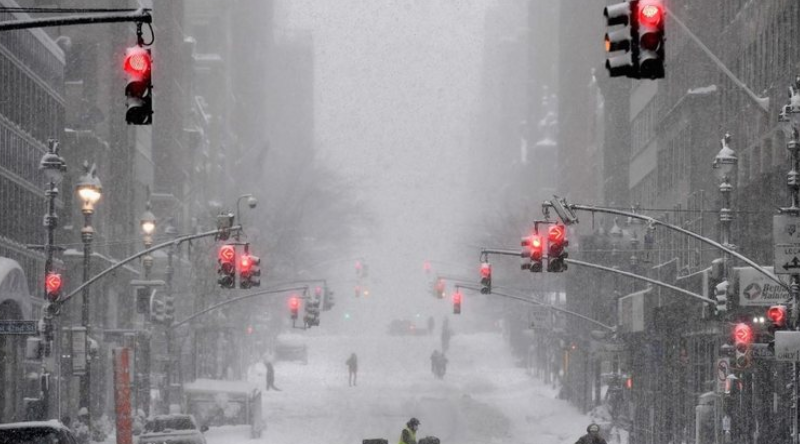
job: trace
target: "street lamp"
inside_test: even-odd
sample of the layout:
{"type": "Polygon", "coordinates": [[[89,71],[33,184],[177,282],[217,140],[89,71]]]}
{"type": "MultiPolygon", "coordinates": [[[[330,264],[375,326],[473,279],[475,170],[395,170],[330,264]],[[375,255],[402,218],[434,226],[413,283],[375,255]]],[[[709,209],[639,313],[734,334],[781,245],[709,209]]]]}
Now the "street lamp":
{"type": "MultiPolygon", "coordinates": [[[[140,225],[142,230],[145,249],[149,249],[153,244],[153,240],[152,235],[156,227],[156,219],[151,210],[151,204],[149,200],[146,204],[146,208],[140,219],[140,225]]],[[[153,263],[153,257],[148,254],[142,258],[145,274],[145,280],[149,280],[151,270],[153,263]]]]}
{"type": "Polygon", "coordinates": [[[730,244],[730,225],[733,218],[732,212],[730,208],[730,197],[733,187],[730,181],[731,175],[739,162],[734,150],[730,148],[729,143],[731,139],[731,135],[726,133],[721,142],[721,149],[714,159],[712,166],[716,176],[721,182],[719,189],[722,195],[722,207],[720,211],[719,219],[721,224],[721,240],[723,245],[729,248],[735,247],[730,244]]]}
{"type": "Polygon", "coordinates": [[[786,140],[786,146],[791,156],[791,164],[792,168],[788,174],[788,183],[792,196],[792,206],[782,211],[794,216],[800,214],[800,202],[798,196],[800,188],[800,175],[798,165],[799,160],[798,151],[800,151],[800,75],[795,78],[795,83],[789,87],[789,95],[790,99],[789,103],[782,108],[778,119],[786,140]]]}
{"type": "MultiPolygon", "coordinates": [[[[63,179],[63,175],[67,168],[64,159],[58,154],[59,148],[57,139],[48,139],[48,151],[43,156],[40,161],[39,169],[43,171],[48,182],[45,194],[47,201],[47,212],[44,217],[43,222],[47,232],[44,248],[46,258],[45,263],[45,276],[49,276],[53,269],[54,243],[54,233],[58,223],[58,217],[55,210],[55,201],[59,193],[58,186],[63,179]]],[[[53,324],[53,319],[59,310],[58,303],[48,304],[44,314],[44,333],[45,355],[50,356],[49,343],[53,340],[56,330],[53,324]]],[[[46,418],[51,417],[49,410],[49,391],[46,383],[42,389],[43,410],[46,418]]],[[[56,361],[60,356],[59,341],[56,341],[56,361]]],[[[47,301],[47,291],[45,283],[44,297],[47,301]]],[[[43,372],[48,373],[47,369],[43,367],[43,372]]]]}
{"type": "MultiPolygon", "coordinates": [[[[174,307],[173,284],[174,269],[173,264],[173,256],[175,252],[175,244],[171,244],[167,250],[167,264],[165,272],[165,282],[164,315],[166,328],[165,335],[167,354],[165,373],[166,385],[166,390],[163,397],[168,411],[172,397],[170,396],[174,379],[172,375],[173,371],[173,350],[172,330],[170,327],[174,319],[174,307]]],[[[164,230],[168,240],[174,240],[178,234],[177,228],[173,225],[171,220],[169,220],[164,230]]]]}
{"type": "MultiPolygon", "coordinates": [[[[238,197],[236,203],[236,208],[237,212],[236,214],[236,218],[239,222],[238,223],[243,227],[242,218],[241,220],[239,205],[242,199],[247,199],[248,206],[252,209],[256,208],[258,201],[253,195],[248,193],[249,194],[244,194],[238,197]]],[[[238,237],[238,232],[237,235],[238,237]]]]}
{"type": "MultiPolygon", "coordinates": [[[[102,187],[96,172],[96,164],[83,163],[84,173],[79,179],[75,189],[82,201],[82,212],[84,216],[84,226],[81,231],[84,248],[83,255],[83,283],[89,281],[91,249],[94,231],[90,221],[96,204],[102,196],[102,187]]],[[[87,358],[85,373],[82,377],[80,387],[80,406],[85,407],[89,413],[86,424],[91,425],[90,388],[90,366],[88,356],[87,358]]],[[[82,292],[82,325],[85,329],[85,334],[87,339],[86,350],[87,356],[89,350],[88,341],[90,324],[89,309],[89,286],[85,286],[82,292]]]]}

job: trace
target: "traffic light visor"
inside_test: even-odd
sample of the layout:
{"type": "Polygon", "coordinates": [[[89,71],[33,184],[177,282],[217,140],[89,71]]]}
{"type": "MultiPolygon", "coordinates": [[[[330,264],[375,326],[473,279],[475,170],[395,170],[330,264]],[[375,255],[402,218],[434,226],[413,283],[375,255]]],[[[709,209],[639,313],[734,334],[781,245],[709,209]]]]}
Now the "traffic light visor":
{"type": "Polygon", "coordinates": [[[630,9],[630,5],[628,2],[624,2],[612,5],[609,5],[604,8],[604,14],[608,26],[621,25],[626,25],[629,23],[630,9]]]}
{"type": "Polygon", "coordinates": [[[606,52],[622,51],[623,50],[630,50],[630,42],[631,36],[629,28],[623,28],[618,30],[609,32],[605,36],[605,46],[606,52]]]}
{"type": "Polygon", "coordinates": [[[137,77],[146,77],[150,75],[152,59],[148,50],[139,46],[135,46],[127,49],[124,64],[124,69],[129,75],[137,77]]]}

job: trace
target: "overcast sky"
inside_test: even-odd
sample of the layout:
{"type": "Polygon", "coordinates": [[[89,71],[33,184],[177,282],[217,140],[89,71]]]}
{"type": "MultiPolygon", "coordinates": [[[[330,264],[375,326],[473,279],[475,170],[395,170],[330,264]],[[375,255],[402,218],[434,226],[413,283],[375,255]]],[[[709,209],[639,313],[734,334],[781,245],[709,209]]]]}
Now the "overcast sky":
{"type": "Polygon", "coordinates": [[[462,220],[469,200],[464,187],[471,119],[476,109],[480,77],[485,10],[495,2],[470,0],[407,1],[389,0],[292,0],[283,2],[277,7],[278,36],[300,30],[311,31],[315,47],[316,80],[315,91],[317,149],[319,158],[338,169],[349,178],[355,178],[378,222],[377,239],[369,239],[361,249],[370,266],[373,294],[397,300],[409,297],[431,299],[427,292],[416,296],[396,293],[400,283],[408,291],[408,277],[414,275],[419,293],[425,292],[422,263],[425,258],[478,265],[476,249],[474,258],[458,258],[452,245],[469,244],[462,234],[471,221],[462,220]]]}

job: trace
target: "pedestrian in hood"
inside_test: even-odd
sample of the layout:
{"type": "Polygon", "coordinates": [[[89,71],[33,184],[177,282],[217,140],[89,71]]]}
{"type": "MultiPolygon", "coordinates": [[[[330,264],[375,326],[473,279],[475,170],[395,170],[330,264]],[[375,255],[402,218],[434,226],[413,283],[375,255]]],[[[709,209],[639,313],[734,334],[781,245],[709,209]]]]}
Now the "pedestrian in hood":
{"type": "Polygon", "coordinates": [[[417,444],[416,436],[416,432],[421,422],[416,418],[412,417],[407,423],[405,429],[403,429],[399,443],[400,444],[417,444]]]}
{"type": "Polygon", "coordinates": [[[605,439],[600,436],[600,428],[598,424],[592,422],[587,428],[587,434],[581,437],[575,444],[607,444],[605,439]]]}

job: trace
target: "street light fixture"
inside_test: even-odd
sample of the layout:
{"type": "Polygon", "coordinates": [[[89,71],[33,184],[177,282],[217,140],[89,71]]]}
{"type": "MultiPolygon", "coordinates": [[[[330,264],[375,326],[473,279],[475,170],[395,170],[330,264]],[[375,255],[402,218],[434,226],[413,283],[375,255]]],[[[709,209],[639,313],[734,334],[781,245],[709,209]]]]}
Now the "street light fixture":
{"type": "MultiPolygon", "coordinates": [[[[149,199],[146,204],[146,208],[140,219],[140,224],[143,234],[143,240],[145,249],[149,249],[153,243],[153,239],[152,235],[156,227],[156,218],[151,209],[151,204],[149,199]]],[[[149,280],[154,258],[148,254],[142,258],[145,274],[145,280],[149,280]]]]}
{"type": "Polygon", "coordinates": [[[716,176],[721,182],[719,189],[722,195],[722,205],[719,218],[721,225],[722,244],[727,247],[731,247],[730,240],[730,225],[733,219],[732,215],[730,197],[733,187],[730,182],[730,178],[738,163],[738,159],[734,150],[730,148],[729,143],[732,140],[730,134],[726,133],[721,142],[721,148],[719,152],[715,157],[712,166],[716,176]]]}
{"type": "MultiPolygon", "coordinates": [[[[102,196],[102,186],[96,172],[96,164],[89,165],[88,161],[84,161],[84,174],[80,177],[76,186],[77,193],[83,202],[82,211],[84,215],[84,226],[81,231],[84,248],[83,255],[83,282],[88,282],[90,271],[91,246],[94,232],[91,222],[91,217],[94,212],[94,207],[102,196]]],[[[87,358],[85,373],[81,378],[80,391],[80,407],[86,407],[88,412],[87,425],[91,426],[91,421],[90,374],[91,366],[87,358]]],[[[85,329],[87,341],[85,350],[89,351],[90,315],[89,294],[89,286],[85,286],[82,293],[82,309],[81,324],[85,329]]]]}

